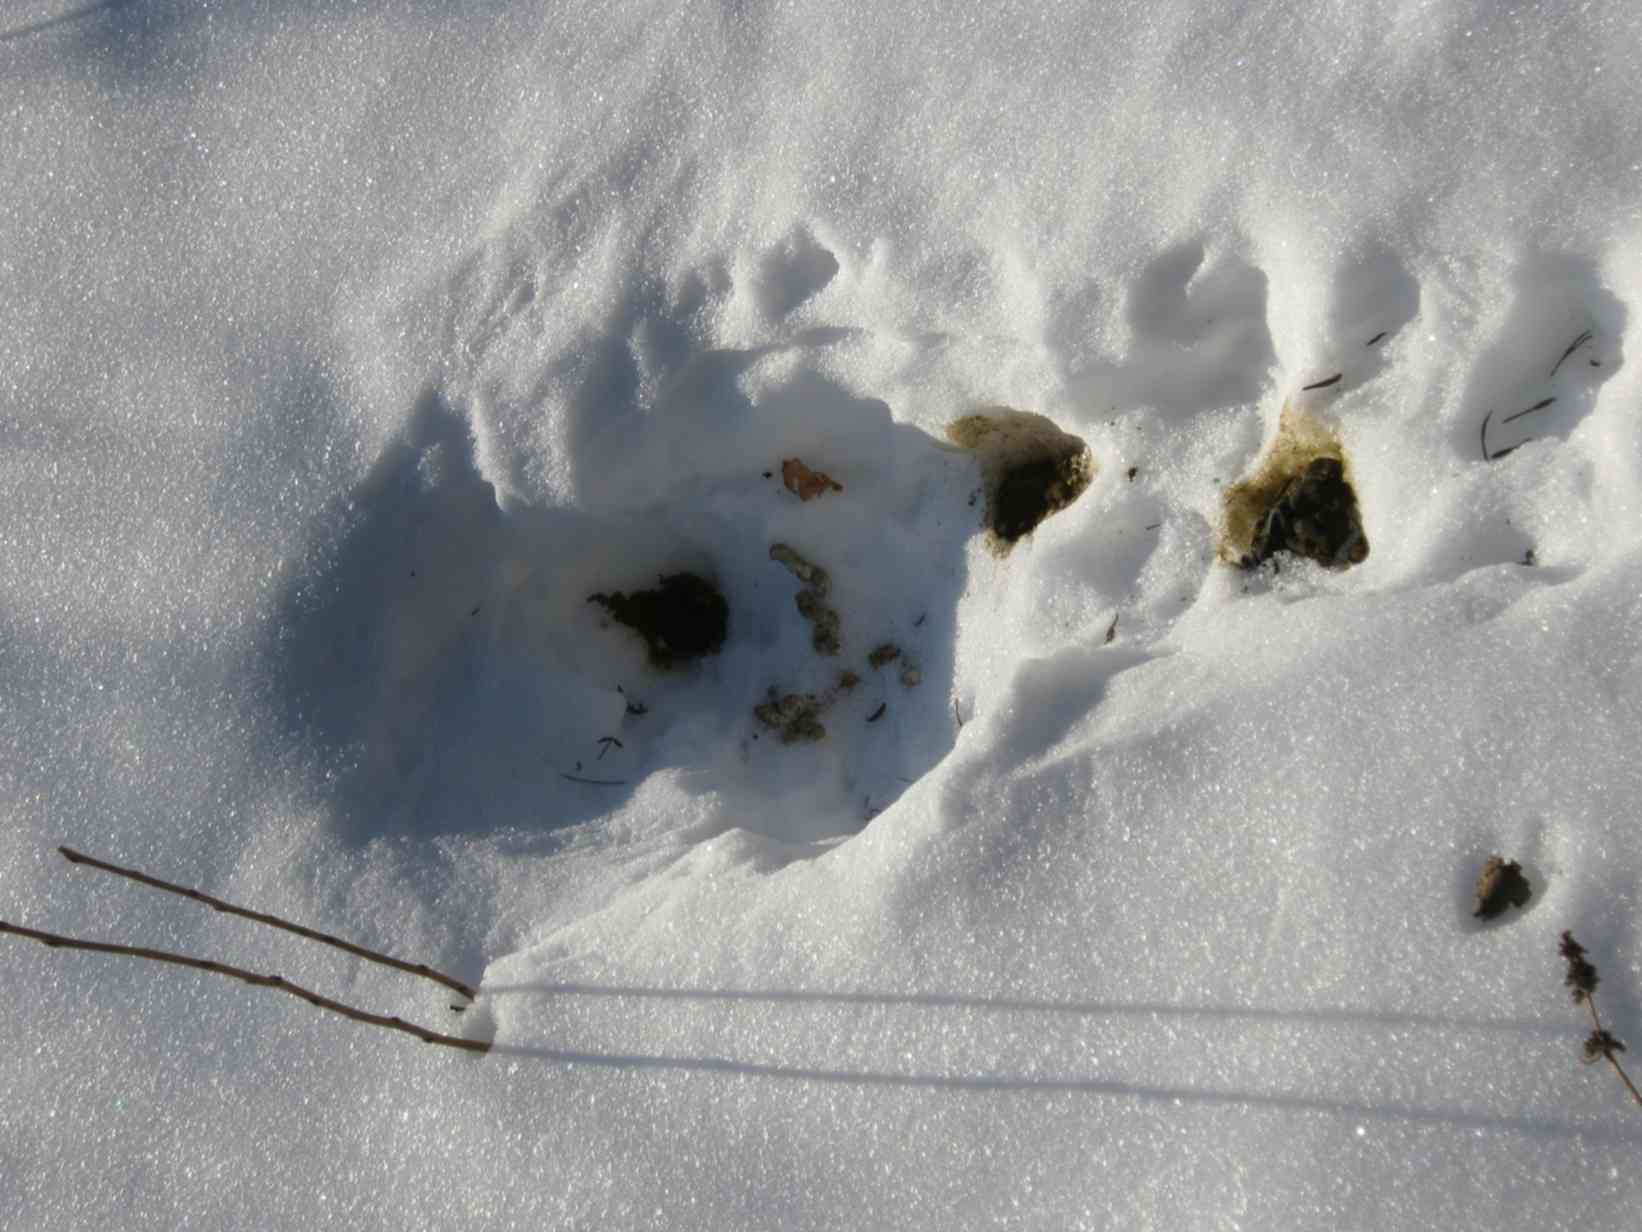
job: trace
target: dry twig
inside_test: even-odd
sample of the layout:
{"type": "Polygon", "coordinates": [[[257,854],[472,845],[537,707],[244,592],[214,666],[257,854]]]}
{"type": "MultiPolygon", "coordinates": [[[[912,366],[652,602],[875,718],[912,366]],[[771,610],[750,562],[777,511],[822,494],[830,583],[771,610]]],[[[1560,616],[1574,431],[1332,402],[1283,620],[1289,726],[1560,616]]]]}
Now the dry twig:
{"type": "Polygon", "coordinates": [[[445,1035],[398,1018],[373,1014],[327,998],[275,975],[264,975],[229,965],[164,951],[71,938],[0,921],[0,932],[35,940],[51,948],[61,948],[136,957],[223,975],[254,986],[278,989],[320,1008],[358,1022],[410,1034],[424,1042],[479,1053],[487,1053],[491,1046],[487,1041],[445,1035]]]}
{"type": "Polygon", "coordinates": [[[273,916],[233,905],[196,890],[171,883],[137,871],[117,866],[64,847],[59,847],[59,853],[72,864],[92,867],[199,902],[216,911],[252,920],[328,945],[369,961],[434,981],[471,1000],[476,999],[476,992],[466,984],[421,964],[412,964],[273,916]]]}
{"type": "Polygon", "coordinates": [[[1584,1059],[1588,1064],[1606,1058],[1637,1104],[1642,1107],[1642,1095],[1618,1061],[1618,1054],[1626,1050],[1624,1044],[1603,1027],[1594,1000],[1594,993],[1599,981],[1596,969],[1586,958],[1584,948],[1578,944],[1569,930],[1561,934],[1560,954],[1568,964],[1564,982],[1571,991],[1573,1002],[1587,1006],[1594,1028],[1583,1044],[1584,1059]]]}

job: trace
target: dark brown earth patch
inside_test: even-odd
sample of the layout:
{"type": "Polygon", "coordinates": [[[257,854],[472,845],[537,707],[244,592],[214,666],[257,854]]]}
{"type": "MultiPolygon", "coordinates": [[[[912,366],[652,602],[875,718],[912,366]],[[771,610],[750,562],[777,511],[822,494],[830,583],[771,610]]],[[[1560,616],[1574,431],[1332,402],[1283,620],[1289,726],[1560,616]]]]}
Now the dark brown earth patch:
{"type": "Polygon", "coordinates": [[[994,550],[1005,555],[1016,541],[1030,534],[1046,518],[1070,505],[1088,486],[1096,470],[1088,448],[1081,439],[1063,431],[1045,416],[1004,407],[988,407],[953,422],[946,431],[951,442],[976,454],[981,461],[987,489],[986,523],[994,550]]]}
{"type": "Polygon", "coordinates": [[[658,668],[670,668],[720,651],[727,636],[728,606],[723,595],[714,584],[695,573],[683,572],[662,576],[656,588],[628,593],[593,594],[588,601],[600,604],[616,622],[636,631],[645,641],[651,663],[658,668]]]}
{"type": "Polygon", "coordinates": [[[1348,461],[1339,438],[1318,420],[1285,406],[1277,435],[1251,475],[1226,490],[1223,506],[1219,548],[1220,558],[1246,569],[1256,568],[1281,553],[1307,558],[1329,568],[1342,569],[1362,562],[1369,553],[1348,461]]]}

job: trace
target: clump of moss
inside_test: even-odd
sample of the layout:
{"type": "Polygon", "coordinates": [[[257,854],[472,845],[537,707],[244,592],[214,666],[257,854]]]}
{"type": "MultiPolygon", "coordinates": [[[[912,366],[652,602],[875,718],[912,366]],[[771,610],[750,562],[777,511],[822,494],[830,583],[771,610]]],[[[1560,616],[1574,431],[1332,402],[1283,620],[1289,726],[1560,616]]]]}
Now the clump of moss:
{"type": "Polygon", "coordinates": [[[901,657],[901,649],[893,643],[886,642],[880,645],[870,652],[868,658],[868,663],[871,668],[878,669],[901,657]]]}
{"type": "Polygon", "coordinates": [[[1330,568],[1345,568],[1365,560],[1369,551],[1344,449],[1337,436],[1316,419],[1285,405],[1277,435],[1252,474],[1228,489],[1224,498],[1218,550],[1222,559],[1246,569],[1255,568],[1280,553],[1304,557],[1330,568]]]}
{"type": "Polygon", "coordinates": [[[624,594],[620,592],[592,594],[588,601],[601,605],[616,622],[634,630],[644,639],[652,665],[665,669],[720,651],[727,636],[728,606],[723,594],[711,582],[694,573],[682,572],[660,577],[657,588],[624,594]]]}
{"type": "Polygon", "coordinates": [[[1001,407],[987,407],[950,423],[946,434],[953,443],[977,454],[982,463],[987,491],[986,523],[994,549],[1005,554],[1015,542],[1032,532],[1043,520],[1070,505],[1087,488],[1096,470],[1090,451],[1081,439],[1065,432],[1043,415],[1001,407]]]}
{"type": "Polygon", "coordinates": [[[795,597],[795,604],[802,617],[812,625],[812,645],[818,654],[829,656],[837,655],[841,649],[840,620],[839,613],[825,602],[830,586],[830,577],[825,569],[809,561],[788,545],[779,542],[770,547],[770,558],[781,564],[799,580],[803,587],[795,597]]]}
{"type": "Polygon", "coordinates": [[[825,738],[826,731],[820,720],[824,705],[815,695],[790,693],[778,696],[773,689],[768,701],[755,707],[754,716],[768,728],[778,731],[784,744],[819,741],[825,738]]]}

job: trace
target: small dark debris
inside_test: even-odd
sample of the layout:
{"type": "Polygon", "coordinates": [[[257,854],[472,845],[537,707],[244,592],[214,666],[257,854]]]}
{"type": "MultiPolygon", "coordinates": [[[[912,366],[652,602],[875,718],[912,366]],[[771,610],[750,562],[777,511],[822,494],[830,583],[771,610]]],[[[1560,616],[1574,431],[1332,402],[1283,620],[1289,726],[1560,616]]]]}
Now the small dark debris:
{"type": "Polygon", "coordinates": [[[1308,558],[1331,568],[1341,568],[1362,562],[1370,550],[1361,524],[1354,491],[1344,477],[1343,463],[1337,458],[1322,456],[1313,459],[1302,473],[1289,481],[1257,526],[1250,551],[1240,562],[1243,568],[1255,568],[1281,551],[1308,558]]]}
{"type": "Polygon", "coordinates": [[[866,719],[866,723],[874,723],[883,717],[887,710],[887,703],[881,703],[866,719]]]}
{"type": "Polygon", "coordinates": [[[1365,345],[1371,347],[1375,346],[1384,340],[1388,335],[1388,331],[1381,331],[1369,340],[1365,345]]]}
{"type": "Polygon", "coordinates": [[[1105,635],[1103,644],[1110,644],[1114,642],[1119,620],[1119,616],[1115,613],[1105,635]]]}
{"type": "Polygon", "coordinates": [[[611,780],[590,778],[568,773],[561,773],[561,777],[570,781],[586,785],[609,786],[619,786],[626,785],[626,780],[611,780]]]}
{"type": "Polygon", "coordinates": [[[601,737],[597,742],[601,746],[601,750],[596,760],[602,760],[611,747],[621,748],[625,747],[620,740],[612,736],[601,737]]]}
{"type": "Polygon", "coordinates": [[[1523,874],[1519,863],[1494,855],[1488,859],[1476,883],[1476,907],[1473,913],[1474,918],[1491,919],[1501,915],[1508,906],[1525,907],[1531,897],[1531,888],[1523,874]]]}
{"type": "Polygon", "coordinates": [[[411,569],[409,576],[413,579],[417,577],[417,571],[411,569]]]}
{"type": "Polygon", "coordinates": [[[1526,567],[1533,567],[1538,565],[1537,554],[1534,548],[1531,547],[1526,550],[1520,563],[1526,567]]]}
{"type": "Polygon", "coordinates": [[[861,684],[861,677],[852,670],[846,669],[839,674],[838,687],[845,691],[851,691],[861,684]]]}
{"type": "Polygon", "coordinates": [[[1132,482],[1136,477],[1138,473],[1138,466],[1130,466],[1126,471],[1126,479],[1132,482]]]}
{"type": "Polygon", "coordinates": [[[1162,526],[1162,522],[1155,522],[1144,527],[1144,530],[1149,531],[1157,530],[1162,526]]]}
{"type": "Polygon", "coordinates": [[[1524,410],[1515,413],[1502,419],[1501,423],[1510,423],[1529,414],[1545,409],[1552,405],[1557,401],[1555,396],[1545,398],[1524,410]]]}
{"type": "Polygon", "coordinates": [[[927,618],[927,612],[921,614],[913,621],[913,627],[918,628],[923,626],[927,618]]]}
{"type": "Polygon", "coordinates": [[[900,648],[894,644],[886,642],[873,649],[868,656],[868,664],[875,669],[880,668],[900,657],[901,653],[900,648]]]}
{"type": "Polygon", "coordinates": [[[762,477],[767,480],[773,478],[773,471],[765,470],[767,471],[762,472],[762,477]]]}
{"type": "Polygon", "coordinates": [[[617,622],[635,630],[644,638],[653,666],[667,668],[720,651],[727,635],[728,605],[722,593],[710,582],[695,573],[683,572],[660,577],[658,588],[631,593],[593,594],[588,600],[602,605],[617,622]]]}
{"type": "Polygon", "coordinates": [[[1593,331],[1586,330],[1581,332],[1565,350],[1553,366],[1549,375],[1554,376],[1563,363],[1583,346],[1592,341],[1594,337],[1593,331]]]}
{"type": "Polygon", "coordinates": [[[1302,387],[1302,391],[1311,391],[1326,388],[1338,383],[1343,379],[1343,373],[1337,373],[1331,377],[1302,387]]]}
{"type": "Polygon", "coordinates": [[[470,612],[470,617],[478,615],[482,607],[482,603],[474,607],[470,612]]]}

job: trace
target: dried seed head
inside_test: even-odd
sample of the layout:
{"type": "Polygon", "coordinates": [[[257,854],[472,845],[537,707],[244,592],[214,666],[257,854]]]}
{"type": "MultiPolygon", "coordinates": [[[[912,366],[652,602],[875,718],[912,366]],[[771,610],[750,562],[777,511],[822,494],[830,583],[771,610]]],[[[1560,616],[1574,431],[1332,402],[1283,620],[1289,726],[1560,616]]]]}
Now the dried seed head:
{"type": "Polygon", "coordinates": [[[1603,1058],[1613,1059],[1616,1054],[1626,1051],[1624,1044],[1604,1029],[1594,1030],[1583,1043],[1584,1061],[1588,1064],[1603,1058]]]}
{"type": "Polygon", "coordinates": [[[1563,931],[1559,952],[1568,965],[1564,983],[1571,991],[1573,1001],[1577,1004],[1582,1003],[1596,991],[1599,981],[1597,970],[1585,957],[1585,950],[1574,938],[1570,931],[1563,931]]]}

